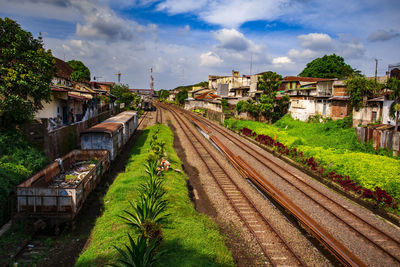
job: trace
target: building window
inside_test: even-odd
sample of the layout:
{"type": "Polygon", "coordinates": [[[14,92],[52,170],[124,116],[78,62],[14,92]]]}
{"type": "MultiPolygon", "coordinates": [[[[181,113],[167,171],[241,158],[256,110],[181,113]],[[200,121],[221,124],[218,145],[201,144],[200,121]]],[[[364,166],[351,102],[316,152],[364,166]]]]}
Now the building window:
{"type": "Polygon", "coordinates": [[[57,112],[59,115],[60,112],[59,107],[57,107],[57,112]]]}
{"type": "Polygon", "coordinates": [[[372,121],[376,121],[377,117],[377,112],[376,111],[372,111],[372,121]]]}

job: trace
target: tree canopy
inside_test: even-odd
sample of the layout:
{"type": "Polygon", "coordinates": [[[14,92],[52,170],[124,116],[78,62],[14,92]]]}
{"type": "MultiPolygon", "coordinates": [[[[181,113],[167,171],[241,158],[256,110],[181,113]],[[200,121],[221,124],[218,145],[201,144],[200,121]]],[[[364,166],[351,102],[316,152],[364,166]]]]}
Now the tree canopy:
{"type": "Polygon", "coordinates": [[[167,99],[170,94],[170,92],[168,90],[162,89],[157,92],[159,97],[160,101],[163,101],[167,99]]]}
{"type": "Polygon", "coordinates": [[[50,50],[46,51],[43,47],[41,40],[35,39],[30,32],[23,30],[18,23],[8,18],[0,19],[0,116],[3,126],[8,126],[25,122],[33,119],[35,112],[43,107],[42,101],[50,101],[51,93],[50,85],[53,77],[56,71],[55,65],[55,61],[50,50]]]}
{"type": "Polygon", "coordinates": [[[379,92],[383,85],[375,83],[375,81],[367,78],[358,76],[359,77],[354,77],[349,79],[345,81],[346,85],[346,91],[349,96],[349,100],[351,105],[357,109],[359,109],[363,104],[363,100],[366,98],[376,96],[379,92]]]}
{"type": "Polygon", "coordinates": [[[313,61],[309,62],[303,70],[299,75],[301,77],[327,78],[346,78],[352,76],[360,76],[360,71],[354,69],[349,65],[345,63],[344,58],[333,54],[331,55],[324,55],[323,57],[314,59],[313,61]]]}
{"type": "Polygon", "coordinates": [[[184,100],[188,98],[188,94],[187,91],[181,91],[177,93],[175,97],[175,100],[178,102],[176,103],[183,104],[184,102],[184,100]]]}
{"type": "Polygon", "coordinates": [[[71,79],[76,82],[86,81],[90,81],[90,77],[91,77],[89,69],[83,64],[83,62],[76,60],[72,60],[67,62],[71,67],[74,71],[71,75],[71,79]]]}
{"type": "Polygon", "coordinates": [[[130,90],[129,89],[128,85],[122,85],[124,84],[118,85],[119,84],[115,85],[111,89],[111,94],[115,96],[116,97],[118,102],[126,104],[125,105],[125,106],[129,106],[134,100],[135,102],[135,94],[132,94],[130,90]]]}

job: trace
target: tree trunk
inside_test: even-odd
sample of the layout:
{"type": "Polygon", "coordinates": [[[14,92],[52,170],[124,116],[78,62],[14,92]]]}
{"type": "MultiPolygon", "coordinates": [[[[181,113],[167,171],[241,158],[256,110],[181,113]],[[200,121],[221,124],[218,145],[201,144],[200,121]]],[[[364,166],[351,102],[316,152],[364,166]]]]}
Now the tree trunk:
{"type": "Polygon", "coordinates": [[[395,128],[395,132],[399,131],[398,130],[398,125],[399,115],[400,111],[396,111],[396,115],[395,128]]]}

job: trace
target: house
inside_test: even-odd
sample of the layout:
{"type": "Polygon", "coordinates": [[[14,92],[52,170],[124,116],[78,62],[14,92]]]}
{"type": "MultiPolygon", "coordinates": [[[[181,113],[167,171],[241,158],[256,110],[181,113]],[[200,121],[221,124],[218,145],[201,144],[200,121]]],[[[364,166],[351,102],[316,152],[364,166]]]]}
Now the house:
{"type": "Polygon", "coordinates": [[[387,75],[388,75],[392,78],[396,78],[400,80],[400,63],[396,63],[398,64],[392,64],[388,65],[388,70],[387,75]]]}
{"type": "Polygon", "coordinates": [[[98,90],[103,92],[110,93],[111,89],[116,85],[114,84],[116,83],[112,82],[91,81],[90,84],[92,89],[94,90],[98,90]]]}
{"type": "Polygon", "coordinates": [[[55,57],[56,67],[57,70],[55,76],[52,80],[50,101],[43,103],[43,108],[36,113],[35,118],[43,121],[47,121],[48,130],[53,130],[62,126],[65,125],[88,119],[97,115],[98,101],[96,97],[99,94],[90,88],[89,87],[89,83],[83,82],[73,82],[70,77],[73,70],[67,63],[55,57]]]}
{"type": "Polygon", "coordinates": [[[251,75],[246,75],[240,76],[239,71],[232,70],[232,76],[223,76],[209,75],[209,83],[208,88],[212,90],[216,91],[216,94],[222,97],[245,97],[249,96],[250,87],[251,81],[251,75]]]}
{"type": "Polygon", "coordinates": [[[324,117],[331,117],[332,111],[331,100],[328,100],[332,97],[333,85],[335,79],[329,79],[305,77],[287,76],[282,79],[281,89],[289,95],[290,99],[289,112],[293,118],[298,119],[305,122],[310,116],[314,116],[318,114],[324,117]]]}
{"type": "Polygon", "coordinates": [[[333,82],[333,88],[332,97],[330,98],[332,111],[331,118],[334,120],[342,119],[343,118],[350,115],[352,112],[349,101],[349,97],[346,92],[346,86],[344,82],[344,80],[338,80],[333,82]]]}

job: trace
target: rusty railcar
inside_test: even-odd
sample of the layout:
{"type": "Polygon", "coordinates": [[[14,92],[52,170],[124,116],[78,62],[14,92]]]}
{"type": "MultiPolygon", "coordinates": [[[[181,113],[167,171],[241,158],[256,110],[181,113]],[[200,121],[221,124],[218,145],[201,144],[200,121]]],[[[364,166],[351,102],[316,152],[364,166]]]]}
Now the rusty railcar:
{"type": "Polygon", "coordinates": [[[122,149],[124,144],[123,130],[123,126],[121,123],[111,122],[103,122],[81,132],[81,149],[87,150],[96,149],[101,149],[108,150],[110,154],[110,158],[112,161],[115,159],[122,149]]]}
{"type": "Polygon", "coordinates": [[[137,113],[133,111],[125,111],[121,113],[104,121],[104,122],[108,122],[117,123],[121,124],[123,129],[123,144],[126,144],[136,129],[138,124],[137,113]]]}
{"type": "Polygon", "coordinates": [[[108,170],[110,163],[108,150],[74,150],[61,158],[58,163],[54,162],[19,185],[17,187],[17,213],[15,217],[17,219],[37,220],[39,219],[49,224],[57,224],[70,221],[77,215],[90,192],[96,187],[105,171],[108,170]],[[85,162],[88,168],[81,172],[79,177],[66,183],[66,181],[64,172],[70,170],[85,162]],[[58,180],[63,177],[65,180],[58,180]]]}

